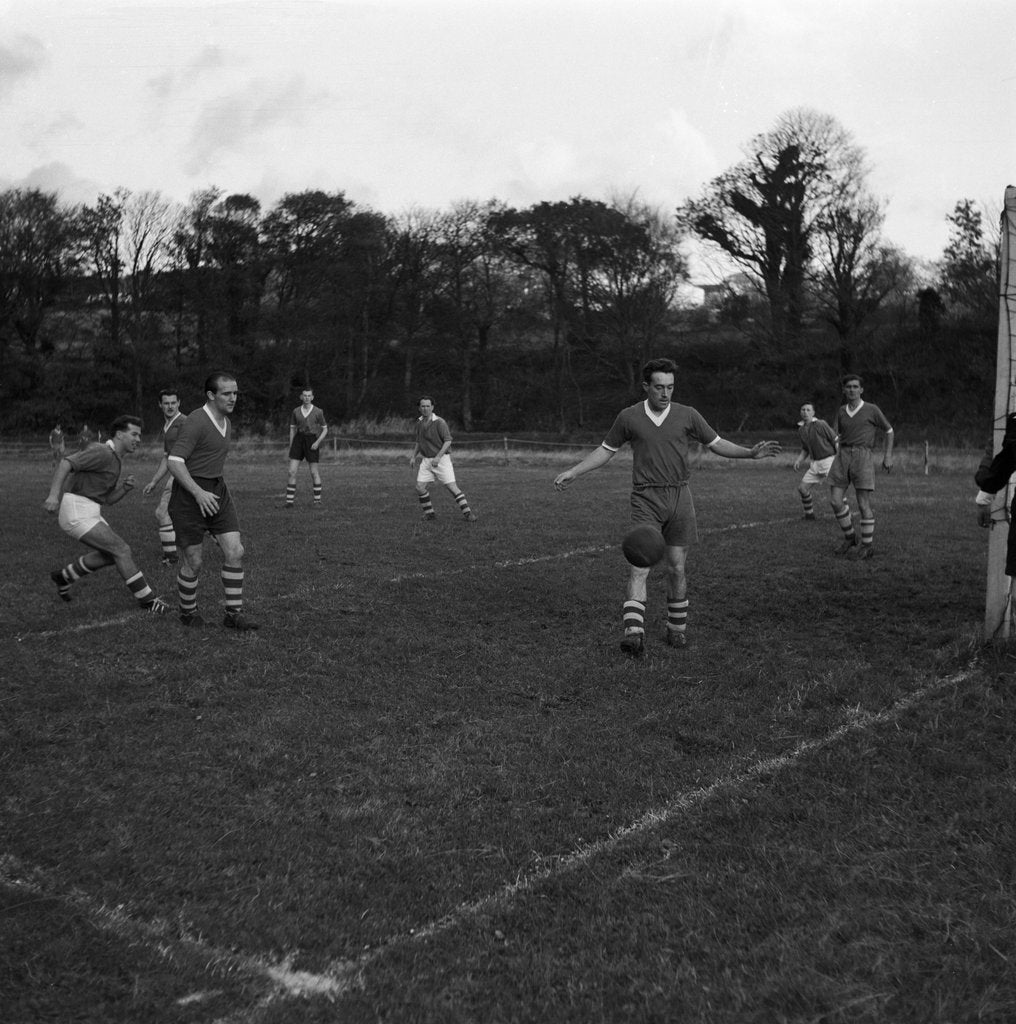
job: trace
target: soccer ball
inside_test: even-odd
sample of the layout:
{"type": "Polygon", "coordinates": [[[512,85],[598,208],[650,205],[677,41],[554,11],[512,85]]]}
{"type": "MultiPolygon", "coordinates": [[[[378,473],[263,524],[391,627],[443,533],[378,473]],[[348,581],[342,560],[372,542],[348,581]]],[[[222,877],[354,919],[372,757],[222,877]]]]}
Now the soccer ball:
{"type": "Polygon", "coordinates": [[[662,532],[655,526],[647,523],[643,523],[635,526],[626,534],[622,542],[622,551],[627,561],[634,566],[641,568],[647,568],[656,564],[664,556],[666,545],[662,532]]]}

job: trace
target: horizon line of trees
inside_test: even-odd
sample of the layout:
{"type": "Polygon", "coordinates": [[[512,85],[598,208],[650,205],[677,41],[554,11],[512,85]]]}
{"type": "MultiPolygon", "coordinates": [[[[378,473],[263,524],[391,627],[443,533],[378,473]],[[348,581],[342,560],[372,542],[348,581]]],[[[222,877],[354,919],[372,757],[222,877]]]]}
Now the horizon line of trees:
{"type": "Polygon", "coordinates": [[[635,196],[543,202],[519,210],[494,199],[390,216],[358,205],[341,192],[291,192],[265,211],[253,196],[204,188],[180,206],[155,193],[118,189],[91,205],[63,206],[55,193],[14,188],[0,194],[0,430],[48,429],[54,421],[104,423],[121,412],[154,413],[159,386],[172,381],[197,404],[207,370],[223,365],[237,372],[243,395],[237,418],[244,428],[266,430],[284,422],[300,389],[310,385],[333,423],[406,414],[425,390],[462,429],[572,431],[599,426],[639,394],[640,367],[650,356],[669,355],[682,367],[677,399],[699,406],[726,429],[784,426],[804,400],[838,401],[837,378],[847,370],[864,372],[871,396],[899,420],[987,428],[993,394],[999,239],[975,201],[961,198],[949,215],[950,242],[933,268],[922,267],[882,235],[887,203],[870,192],[865,152],[831,116],[799,107],[744,145],[744,158],[669,213],[650,207],[635,196]],[[691,240],[712,256],[726,282],[702,307],[682,303],[691,240]]]}

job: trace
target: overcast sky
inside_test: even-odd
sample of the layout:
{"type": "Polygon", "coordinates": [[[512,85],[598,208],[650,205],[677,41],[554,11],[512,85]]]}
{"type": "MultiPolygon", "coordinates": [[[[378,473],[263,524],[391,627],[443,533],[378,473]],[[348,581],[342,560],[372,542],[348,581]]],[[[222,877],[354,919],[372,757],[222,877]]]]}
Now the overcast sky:
{"type": "Polygon", "coordinates": [[[947,214],[965,196],[997,211],[1005,186],[1016,179],[1016,32],[1009,3],[980,0],[692,0],[608,2],[604,0],[415,0],[137,0],[128,4],[95,0],[0,0],[0,188],[35,186],[58,192],[65,202],[93,201],[99,192],[156,190],[179,202],[205,186],[256,195],[266,207],[288,192],[311,188],[342,192],[357,204],[393,214],[411,207],[445,208],[456,200],[499,198],[518,207],[545,200],[632,194],[669,211],[740,159],[744,145],[789,109],[804,106],[835,117],[869,155],[872,190],[889,200],[886,236],[914,256],[937,259],[948,238],[947,214]]]}

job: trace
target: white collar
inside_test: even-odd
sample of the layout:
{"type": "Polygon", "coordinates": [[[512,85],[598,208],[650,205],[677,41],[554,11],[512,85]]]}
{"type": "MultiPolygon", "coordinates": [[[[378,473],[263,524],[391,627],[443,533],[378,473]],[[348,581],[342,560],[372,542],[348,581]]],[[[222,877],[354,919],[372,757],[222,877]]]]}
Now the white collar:
{"type": "Polygon", "coordinates": [[[224,423],[220,426],[213,412],[206,403],[203,407],[204,412],[206,413],[220,435],[224,437],[226,436],[229,424],[228,416],[223,416],[224,423]]]}
{"type": "Polygon", "coordinates": [[[849,404],[845,404],[845,410],[848,416],[852,417],[856,415],[865,404],[862,398],[859,402],[858,406],[854,409],[850,408],[849,404]]]}
{"type": "Polygon", "coordinates": [[[656,413],[651,407],[647,399],[643,404],[645,412],[648,417],[655,425],[660,426],[665,420],[669,414],[671,407],[670,402],[664,411],[660,413],[656,413]]]}
{"type": "Polygon", "coordinates": [[[312,402],[309,406],[305,406],[301,404],[301,410],[303,414],[306,418],[314,408],[314,404],[312,402]]]}

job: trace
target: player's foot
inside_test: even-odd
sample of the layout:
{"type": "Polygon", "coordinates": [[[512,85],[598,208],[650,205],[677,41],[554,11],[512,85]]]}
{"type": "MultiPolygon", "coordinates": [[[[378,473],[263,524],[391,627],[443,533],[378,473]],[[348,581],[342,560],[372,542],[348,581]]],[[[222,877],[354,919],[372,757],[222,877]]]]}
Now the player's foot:
{"type": "Polygon", "coordinates": [[[151,601],[143,603],[140,606],[143,611],[152,614],[166,614],[170,609],[167,603],[159,597],[155,597],[151,601]]]}
{"type": "Polygon", "coordinates": [[[177,564],[178,558],[176,554],[167,554],[162,556],[161,563],[164,566],[168,566],[177,564]]]}
{"type": "Polygon", "coordinates": [[[859,543],[859,539],[855,533],[854,535],[849,538],[845,539],[835,552],[837,556],[847,556],[859,543]]]}
{"type": "Polygon", "coordinates": [[[666,629],[666,642],[668,646],[676,648],[685,648],[688,644],[688,639],[685,631],[676,630],[666,629]]]}
{"type": "Polygon", "coordinates": [[[226,612],[223,619],[223,626],[232,629],[239,631],[251,631],[259,629],[259,624],[250,620],[241,612],[226,612]]]}
{"type": "Polygon", "coordinates": [[[809,521],[815,521],[817,517],[813,514],[804,513],[801,517],[802,520],[809,521]]]}
{"type": "Polygon", "coordinates": [[[464,517],[467,522],[477,522],[477,516],[471,511],[464,516],[464,517]]]}
{"type": "Polygon", "coordinates": [[[293,510],[294,506],[293,503],[285,503],[283,507],[284,507],[285,510],[293,510]]]}
{"type": "Polygon", "coordinates": [[[856,548],[852,554],[852,558],[856,561],[865,560],[873,558],[873,545],[867,544],[856,548]]]}
{"type": "Polygon", "coordinates": [[[422,517],[424,522],[436,522],[436,514],[427,514],[422,517]]]}
{"type": "Polygon", "coordinates": [[[68,603],[71,601],[70,590],[70,584],[65,581],[62,570],[55,570],[50,573],[50,577],[58,589],[58,595],[60,599],[68,603]]]}
{"type": "Polygon", "coordinates": [[[181,624],[185,627],[200,627],[204,625],[205,621],[201,615],[196,611],[188,613],[180,613],[179,617],[181,624]]]}
{"type": "Polygon", "coordinates": [[[623,652],[630,657],[640,657],[644,652],[644,635],[641,633],[630,633],[625,635],[620,643],[620,647],[623,652]]]}

